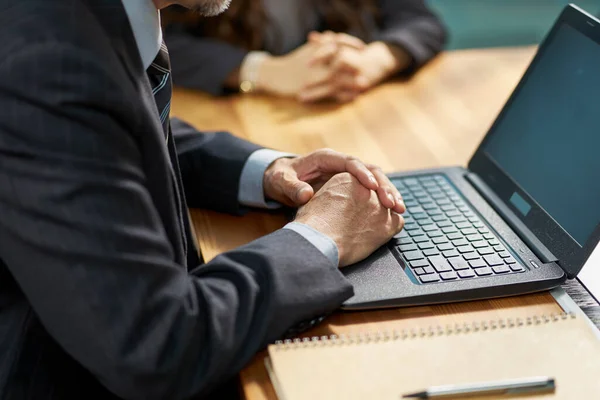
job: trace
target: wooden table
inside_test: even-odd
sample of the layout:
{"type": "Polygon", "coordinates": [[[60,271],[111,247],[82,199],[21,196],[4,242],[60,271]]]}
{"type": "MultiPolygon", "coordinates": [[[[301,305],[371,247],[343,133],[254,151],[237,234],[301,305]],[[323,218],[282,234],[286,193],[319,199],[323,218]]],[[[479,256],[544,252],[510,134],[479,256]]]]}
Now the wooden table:
{"type": "MultiPolygon", "coordinates": [[[[367,162],[376,163],[387,171],[434,167],[446,165],[465,165],[515,86],[536,50],[529,47],[458,51],[443,54],[408,82],[393,82],[380,86],[347,105],[324,104],[302,105],[294,101],[255,96],[237,96],[217,99],[192,91],[177,89],[173,101],[174,114],[183,118],[202,130],[226,130],[257,143],[280,150],[298,153],[308,152],[323,147],[328,147],[357,156],[367,162]]],[[[335,314],[307,336],[448,324],[474,320],[504,318],[561,312],[560,308],[548,293],[509,298],[456,304],[375,311],[335,314]]],[[[243,217],[234,217],[207,211],[192,210],[192,216],[202,252],[207,259],[281,227],[286,222],[282,215],[257,211],[243,217]]],[[[260,353],[240,375],[244,395],[251,400],[276,399],[263,364],[264,353],[260,353]]]]}

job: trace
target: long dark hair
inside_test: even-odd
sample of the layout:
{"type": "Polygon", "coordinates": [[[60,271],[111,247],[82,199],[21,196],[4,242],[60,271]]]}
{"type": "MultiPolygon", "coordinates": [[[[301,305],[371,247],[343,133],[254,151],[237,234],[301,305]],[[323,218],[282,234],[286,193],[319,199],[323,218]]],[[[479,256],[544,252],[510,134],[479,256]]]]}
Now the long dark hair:
{"type": "MultiPolygon", "coordinates": [[[[193,13],[184,11],[180,8],[169,8],[163,12],[163,20],[165,25],[176,22],[185,24],[187,28],[204,36],[217,38],[248,50],[258,50],[264,47],[265,33],[265,27],[270,22],[263,6],[263,0],[233,0],[229,9],[218,17],[205,18],[193,13]]],[[[323,17],[328,29],[337,32],[357,31],[362,34],[366,34],[365,15],[370,15],[377,18],[377,8],[374,0],[303,0],[308,3],[307,8],[312,3],[323,17]]]]}

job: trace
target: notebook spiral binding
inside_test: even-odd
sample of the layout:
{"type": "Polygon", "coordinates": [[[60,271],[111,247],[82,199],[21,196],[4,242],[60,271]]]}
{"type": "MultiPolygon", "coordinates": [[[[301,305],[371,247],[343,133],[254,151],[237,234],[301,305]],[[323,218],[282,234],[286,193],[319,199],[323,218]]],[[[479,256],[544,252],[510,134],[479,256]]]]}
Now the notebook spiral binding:
{"type": "Polygon", "coordinates": [[[449,335],[467,334],[473,332],[501,329],[511,329],[525,326],[546,324],[558,322],[576,318],[575,313],[561,313],[559,314],[554,314],[512,319],[503,319],[451,325],[447,325],[445,328],[440,326],[419,329],[383,331],[365,333],[333,335],[327,336],[318,336],[281,340],[275,341],[275,350],[291,350],[306,347],[329,346],[383,342],[404,340],[449,335]]]}

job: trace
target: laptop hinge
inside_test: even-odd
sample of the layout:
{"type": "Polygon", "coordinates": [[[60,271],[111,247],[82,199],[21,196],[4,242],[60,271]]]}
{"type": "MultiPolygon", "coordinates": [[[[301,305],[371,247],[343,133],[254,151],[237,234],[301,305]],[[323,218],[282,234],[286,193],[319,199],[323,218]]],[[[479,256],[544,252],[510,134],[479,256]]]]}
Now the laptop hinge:
{"type": "Polygon", "coordinates": [[[465,178],[480,194],[515,232],[528,246],[539,259],[544,263],[558,262],[558,260],[552,253],[535,235],[494,192],[477,174],[470,172],[465,174],[465,178]]]}

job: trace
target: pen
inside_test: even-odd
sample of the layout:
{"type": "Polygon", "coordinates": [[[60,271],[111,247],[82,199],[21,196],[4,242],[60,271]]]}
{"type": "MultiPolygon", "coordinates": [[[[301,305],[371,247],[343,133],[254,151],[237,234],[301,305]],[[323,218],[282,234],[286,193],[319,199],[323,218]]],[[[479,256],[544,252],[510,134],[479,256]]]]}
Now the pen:
{"type": "Polygon", "coordinates": [[[431,387],[423,391],[403,395],[402,398],[429,399],[436,399],[450,396],[454,397],[458,397],[478,395],[507,395],[529,393],[552,392],[555,388],[555,382],[554,378],[544,376],[542,377],[534,377],[508,380],[484,382],[456,385],[444,385],[431,387]]]}

